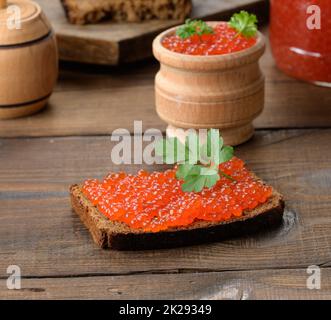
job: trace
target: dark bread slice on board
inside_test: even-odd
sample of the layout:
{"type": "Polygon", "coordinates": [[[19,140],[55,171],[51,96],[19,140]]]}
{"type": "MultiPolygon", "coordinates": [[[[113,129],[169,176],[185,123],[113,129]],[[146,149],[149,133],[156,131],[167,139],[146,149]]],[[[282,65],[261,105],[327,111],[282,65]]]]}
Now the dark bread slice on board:
{"type": "Polygon", "coordinates": [[[189,226],[170,229],[156,233],[147,233],[141,230],[131,229],[125,223],[111,221],[98,211],[82,193],[80,186],[74,185],[70,188],[72,207],[89,230],[95,242],[102,248],[110,248],[116,250],[143,250],[152,249],[169,248],[199,244],[223,240],[229,238],[246,235],[280,225],[282,221],[284,208],[284,202],[282,197],[278,192],[274,191],[270,199],[265,203],[250,211],[245,211],[242,217],[233,219],[225,222],[216,222],[198,221],[189,226]]]}
{"type": "Polygon", "coordinates": [[[156,19],[165,20],[176,20],[183,21],[190,13],[192,8],[192,4],[191,0],[61,0],[63,6],[65,10],[68,20],[73,24],[77,24],[81,25],[95,23],[99,22],[106,19],[119,22],[140,22],[146,20],[156,19]]]}

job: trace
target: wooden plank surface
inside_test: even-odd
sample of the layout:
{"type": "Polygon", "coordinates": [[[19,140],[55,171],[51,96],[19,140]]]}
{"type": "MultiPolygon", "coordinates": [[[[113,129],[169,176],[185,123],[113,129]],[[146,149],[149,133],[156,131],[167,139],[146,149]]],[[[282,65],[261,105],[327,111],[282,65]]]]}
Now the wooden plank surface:
{"type": "Polygon", "coordinates": [[[311,290],[307,288],[307,281],[308,275],[306,269],[267,270],[234,272],[214,272],[179,274],[158,274],[119,276],[102,276],[75,278],[22,279],[22,290],[6,290],[5,280],[0,280],[0,297],[6,299],[112,299],[116,300],[123,299],[137,300],[150,299],[176,299],[217,300],[221,299],[232,300],[247,300],[256,299],[260,300],[277,299],[331,299],[331,269],[324,267],[321,271],[321,289],[311,290]],[[181,290],[174,290],[175,286],[181,290]]]}
{"type": "MultiPolygon", "coordinates": [[[[105,22],[93,25],[80,26],[70,24],[67,20],[63,9],[60,0],[37,0],[49,18],[53,26],[57,36],[59,45],[60,58],[64,60],[111,65],[116,65],[120,63],[135,61],[152,56],[151,44],[154,37],[160,32],[172,26],[179,24],[181,21],[149,21],[141,23],[117,23],[105,22]]],[[[218,19],[226,17],[241,8],[254,9],[258,11],[266,9],[266,1],[262,0],[193,0],[194,8],[191,16],[195,18],[218,19]]]]}
{"type": "MultiPolygon", "coordinates": [[[[101,177],[111,170],[138,171],[142,166],[113,166],[110,156],[111,146],[110,132],[118,128],[126,128],[132,132],[134,120],[143,120],[143,127],[164,130],[166,125],[158,119],[154,109],[153,81],[159,65],[153,60],[117,67],[109,67],[63,63],[58,84],[46,110],[32,117],[0,122],[0,299],[12,298],[25,299],[49,298],[144,299],[156,298],[225,299],[331,299],[331,219],[330,215],[331,203],[331,151],[329,147],[331,136],[331,90],[317,87],[290,78],[277,71],[269,47],[261,65],[266,76],[266,105],[264,113],[256,120],[257,133],[251,141],[237,148],[237,155],[244,159],[255,172],[285,195],[287,206],[283,226],[248,237],[193,247],[143,252],[117,252],[100,250],[92,241],[88,232],[75,214],[71,212],[68,191],[69,185],[91,177],[101,177]],[[14,263],[22,268],[22,291],[6,290],[6,268],[14,263]],[[306,286],[307,275],[306,270],[311,264],[322,267],[322,289],[314,291],[308,290],[306,286]]],[[[165,169],[161,166],[143,166],[146,170],[165,169]]]]}
{"type": "MultiPolygon", "coordinates": [[[[110,137],[83,137],[20,139],[0,139],[0,170],[0,270],[4,272],[9,264],[16,264],[20,266],[25,277],[51,277],[101,275],[124,275],[144,272],[148,273],[253,270],[289,268],[306,268],[310,265],[328,265],[331,260],[331,220],[330,216],[331,198],[330,190],[331,184],[330,164],[331,160],[331,149],[326,147],[331,139],[331,129],[325,130],[296,130],[260,131],[252,141],[238,148],[237,154],[248,162],[249,166],[260,176],[285,195],[287,209],[283,225],[279,229],[246,238],[235,239],[220,243],[168,250],[141,252],[117,252],[100,250],[91,240],[89,234],[77,217],[70,209],[68,190],[69,185],[91,177],[101,177],[111,170],[136,171],[140,166],[114,166],[110,159],[111,145],[110,137]]],[[[153,169],[144,165],[144,169],[153,169]]]]}
{"type": "MultiPolygon", "coordinates": [[[[0,137],[39,136],[94,135],[101,135],[108,134],[118,128],[126,128],[133,131],[133,120],[143,120],[144,128],[157,128],[165,131],[166,126],[158,117],[155,111],[154,96],[154,77],[159,67],[156,62],[146,61],[141,63],[120,68],[111,68],[65,64],[61,69],[60,78],[58,84],[47,108],[43,111],[33,116],[14,120],[0,121],[0,137]]],[[[266,100],[264,113],[256,120],[256,128],[298,128],[331,127],[331,89],[318,87],[287,77],[276,68],[269,47],[262,61],[262,69],[266,76],[266,100]]]]}

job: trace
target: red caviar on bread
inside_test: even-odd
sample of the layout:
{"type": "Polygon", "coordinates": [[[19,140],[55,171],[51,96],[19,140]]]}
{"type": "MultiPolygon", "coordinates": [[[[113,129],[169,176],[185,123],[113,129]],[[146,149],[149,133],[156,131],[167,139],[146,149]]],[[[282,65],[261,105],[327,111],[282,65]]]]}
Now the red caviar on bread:
{"type": "Polygon", "coordinates": [[[184,192],[181,187],[183,182],[175,178],[176,168],[162,172],[149,173],[145,171],[141,171],[136,175],[121,173],[108,175],[103,181],[89,180],[85,182],[82,189],[85,196],[105,216],[112,221],[122,222],[134,229],[141,229],[146,232],[159,232],[170,228],[187,226],[197,221],[209,221],[218,222],[225,221],[242,216],[245,210],[252,210],[267,201],[272,196],[272,188],[259,181],[245,166],[243,161],[237,158],[233,159],[220,165],[222,171],[233,177],[235,181],[222,177],[213,188],[204,188],[201,192],[184,192]]]}

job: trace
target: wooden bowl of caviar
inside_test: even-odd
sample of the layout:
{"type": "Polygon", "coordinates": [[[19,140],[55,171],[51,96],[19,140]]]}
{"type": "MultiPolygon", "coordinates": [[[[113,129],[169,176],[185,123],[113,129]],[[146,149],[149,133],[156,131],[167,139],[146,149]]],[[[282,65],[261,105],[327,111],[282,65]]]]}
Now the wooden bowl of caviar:
{"type": "Polygon", "coordinates": [[[265,50],[265,41],[263,35],[257,31],[257,17],[244,11],[233,16],[229,22],[220,22],[186,21],[185,25],[167,30],[159,35],[153,42],[153,49],[154,55],[161,65],[160,71],[157,73],[155,81],[156,109],[159,117],[169,124],[168,132],[183,132],[176,129],[202,129],[215,128],[220,129],[225,142],[230,145],[238,145],[250,139],[254,133],[253,120],[262,112],[264,105],[264,78],[259,66],[259,60],[265,50]]]}

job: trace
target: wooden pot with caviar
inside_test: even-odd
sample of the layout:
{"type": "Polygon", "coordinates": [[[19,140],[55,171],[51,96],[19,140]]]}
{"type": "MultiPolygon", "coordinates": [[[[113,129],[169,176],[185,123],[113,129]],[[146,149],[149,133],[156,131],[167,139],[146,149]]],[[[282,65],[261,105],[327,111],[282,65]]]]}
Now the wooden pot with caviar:
{"type": "Polygon", "coordinates": [[[233,16],[229,22],[220,22],[186,21],[185,25],[165,31],[154,40],[153,51],[161,66],[155,80],[156,110],[161,119],[169,124],[168,132],[171,136],[179,128],[184,129],[193,128],[198,129],[219,128],[227,144],[237,145],[246,141],[251,138],[254,132],[253,121],[262,111],[264,106],[264,79],[259,66],[259,60],[265,50],[265,43],[263,35],[257,31],[257,21],[256,16],[243,11],[233,16]]]}

